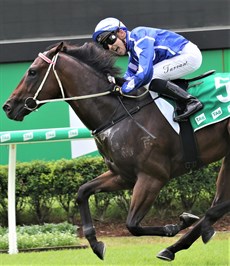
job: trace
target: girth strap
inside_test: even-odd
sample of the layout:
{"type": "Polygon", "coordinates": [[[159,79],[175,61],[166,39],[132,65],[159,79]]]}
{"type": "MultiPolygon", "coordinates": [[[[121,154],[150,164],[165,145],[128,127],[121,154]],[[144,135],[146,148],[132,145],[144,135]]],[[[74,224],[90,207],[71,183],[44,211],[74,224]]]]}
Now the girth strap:
{"type": "Polygon", "coordinates": [[[195,170],[199,168],[204,165],[200,159],[198,151],[197,146],[196,138],[192,127],[190,121],[191,120],[189,120],[178,123],[180,124],[180,135],[182,144],[183,152],[184,165],[186,169],[191,170],[195,170]]]}

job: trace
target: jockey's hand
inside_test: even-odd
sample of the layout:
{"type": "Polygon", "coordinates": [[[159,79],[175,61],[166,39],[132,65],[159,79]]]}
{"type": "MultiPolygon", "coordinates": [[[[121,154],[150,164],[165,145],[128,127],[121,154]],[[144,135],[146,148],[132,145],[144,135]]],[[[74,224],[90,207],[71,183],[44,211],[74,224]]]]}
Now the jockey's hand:
{"type": "Polygon", "coordinates": [[[117,96],[121,96],[122,94],[122,92],[121,87],[115,84],[112,84],[109,89],[111,93],[112,94],[117,96]]]}

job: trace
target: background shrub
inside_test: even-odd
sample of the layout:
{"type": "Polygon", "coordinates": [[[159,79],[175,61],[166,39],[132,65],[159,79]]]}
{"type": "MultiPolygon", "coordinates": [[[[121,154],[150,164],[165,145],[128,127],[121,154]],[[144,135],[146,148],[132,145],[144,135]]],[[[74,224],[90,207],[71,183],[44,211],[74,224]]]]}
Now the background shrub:
{"type": "Polygon", "coordinates": [[[76,216],[78,212],[78,207],[76,202],[77,196],[77,192],[81,184],[83,184],[84,180],[82,176],[78,171],[76,160],[66,160],[62,159],[64,160],[59,160],[55,162],[52,166],[53,183],[54,193],[56,198],[67,215],[67,220],[72,223],[76,223],[76,216]]]}
{"type": "MultiPolygon", "coordinates": [[[[40,247],[52,247],[63,246],[74,245],[79,244],[79,240],[77,236],[77,231],[78,227],[66,222],[65,223],[55,224],[50,224],[27,226],[17,226],[17,244],[19,249],[33,248],[40,247]]],[[[0,227],[0,249],[4,250],[8,249],[8,229],[6,228],[0,227]]]]}
{"type": "MultiPolygon", "coordinates": [[[[108,170],[101,157],[85,157],[70,160],[60,160],[52,162],[40,161],[35,161],[28,163],[18,163],[16,170],[16,198],[17,220],[18,224],[28,224],[28,222],[36,224],[42,224],[46,222],[55,222],[52,215],[59,207],[66,215],[58,220],[68,221],[75,225],[79,219],[78,207],[76,201],[78,189],[82,184],[91,180],[108,170]],[[31,220],[26,215],[21,215],[27,212],[31,213],[35,217],[31,220]]],[[[153,211],[162,217],[169,215],[173,216],[179,212],[183,211],[194,212],[197,214],[202,213],[210,206],[215,194],[215,180],[220,168],[220,162],[216,162],[195,172],[190,173],[174,179],[169,182],[161,191],[153,206],[153,211]]],[[[118,218],[122,219],[126,216],[130,203],[132,191],[120,191],[116,193],[98,193],[90,197],[90,205],[94,219],[114,219],[113,214],[118,218]]],[[[8,175],[6,166],[0,166],[0,190],[1,194],[0,201],[0,223],[7,226],[7,181],[8,175]]]]}
{"type": "Polygon", "coordinates": [[[8,212],[7,208],[8,204],[7,199],[8,191],[7,193],[8,187],[8,167],[6,166],[1,166],[0,169],[0,217],[2,225],[7,223],[8,216],[8,212]]]}
{"type": "Polygon", "coordinates": [[[31,211],[33,211],[39,224],[43,224],[46,220],[51,210],[52,205],[54,198],[53,177],[50,163],[43,161],[34,161],[30,163],[21,163],[16,166],[17,188],[16,194],[17,200],[17,207],[20,201],[20,207],[25,201],[29,203],[31,211]]]}

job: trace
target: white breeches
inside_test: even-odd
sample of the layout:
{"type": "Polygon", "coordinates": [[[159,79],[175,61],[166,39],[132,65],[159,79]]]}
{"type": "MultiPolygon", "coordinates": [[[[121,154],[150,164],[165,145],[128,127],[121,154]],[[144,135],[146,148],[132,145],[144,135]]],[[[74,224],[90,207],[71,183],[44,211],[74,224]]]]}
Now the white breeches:
{"type": "Polygon", "coordinates": [[[201,65],[202,61],[202,55],[199,49],[196,45],[191,42],[188,42],[185,46],[181,52],[181,54],[169,59],[167,59],[153,66],[153,79],[158,78],[166,80],[171,80],[179,78],[181,78],[186,75],[191,73],[198,69],[201,65]]]}

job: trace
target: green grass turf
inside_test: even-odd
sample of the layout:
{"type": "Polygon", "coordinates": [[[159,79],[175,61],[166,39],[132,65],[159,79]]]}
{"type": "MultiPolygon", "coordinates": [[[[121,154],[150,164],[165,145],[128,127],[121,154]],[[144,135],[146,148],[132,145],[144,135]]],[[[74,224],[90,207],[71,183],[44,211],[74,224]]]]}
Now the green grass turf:
{"type": "MultiPolygon", "coordinates": [[[[187,250],[183,250],[177,253],[174,261],[172,262],[163,261],[156,258],[157,253],[163,249],[174,243],[178,240],[178,237],[171,238],[153,237],[107,237],[97,239],[101,240],[107,245],[107,250],[104,261],[102,261],[92,252],[90,248],[78,250],[74,250],[52,251],[42,252],[20,253],[15,255],[3,254],[0,255],[0,265],[42,265],[60,265],[64,266],[73,265],[86,265],[90,266],[99,265],[127,265],[134,266],[138,265],[142,266],[149,265],[159,266],[157,265],[188,266],[230,266],[230,232],[218,232],[215,236],[208,244],[204,245],[200,238],[187,250]]],[[[80,239],[82,244],[88,243],[84,239],[80,239]]]]}

